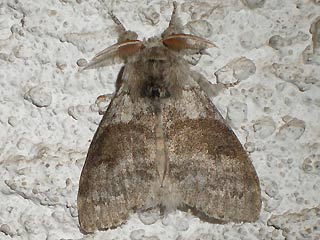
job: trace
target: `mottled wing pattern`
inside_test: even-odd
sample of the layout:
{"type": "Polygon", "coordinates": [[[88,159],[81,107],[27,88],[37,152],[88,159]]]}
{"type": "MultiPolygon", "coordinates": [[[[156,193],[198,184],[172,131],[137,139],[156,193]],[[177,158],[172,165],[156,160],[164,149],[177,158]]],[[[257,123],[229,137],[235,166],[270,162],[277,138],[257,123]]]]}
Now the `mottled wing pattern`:
{"type": "Polygon", "coordinates": [[[117,226],[126,221],[130,211],[141,208],[146,201],[146,197],[150,189],[148,184],[153,181],[155,170],[154,163],[155,147],[154,136],[152,132],[155,124],[151,110],[147,108],[147,104],[139,102],[133,104],[128,94],[121,92],[112,101],[100,124],[91,144],[79,183],[78,202],[79,222],[83,231],[88,233],[100,229],[105,229],[117,226]]]}
{"type": "Polygon", "coordinates": [[[222,222],[234,221],[235,222],[249,222],[257,220],[259,216],[261,205],[259,181],[253,166],[241,144],[233,132],[227,125],[217,110],[206,96],[198,88],[192,87],[189,89],[184,89],[182,93],[182,97],[178,99],[170,99],[163,105],[163,126],[166,131],[167,144],[169,159],[169,172],[170,178],[175,179],[181,191],[184,203],[183,207],[190,208],[195,214],[208,220],[219,220],[222,222]]]}

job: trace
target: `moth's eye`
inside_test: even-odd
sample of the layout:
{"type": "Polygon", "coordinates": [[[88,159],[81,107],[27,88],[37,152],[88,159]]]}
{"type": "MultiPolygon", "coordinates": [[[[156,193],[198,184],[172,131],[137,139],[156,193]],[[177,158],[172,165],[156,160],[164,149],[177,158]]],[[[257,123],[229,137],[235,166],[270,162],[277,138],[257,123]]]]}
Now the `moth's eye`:
{"type": "Polygon", "coordinates": [[[199,50],[203,50],[212,47],[216,47],[216,45],[205,39],[193,35],[183,34],[174,34],[166,37],[162,40],[163,44],[170,49],[176,51],[191,49],[199,50]]]}

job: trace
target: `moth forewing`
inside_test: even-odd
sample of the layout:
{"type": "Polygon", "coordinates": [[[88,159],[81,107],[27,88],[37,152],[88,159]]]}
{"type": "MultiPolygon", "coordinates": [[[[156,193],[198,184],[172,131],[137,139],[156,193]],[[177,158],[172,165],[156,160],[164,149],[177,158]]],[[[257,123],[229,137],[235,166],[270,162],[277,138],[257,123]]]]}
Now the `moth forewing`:
{"type": "Polygon", "coordinates": [[[190,209],[203,220],[213,222],[250,222],[258,219],[261,207],[260,184],[254,168],[240,142],[198,83],[193,77],[197,76],[182,57],[181,50],[192,49],[202,50],[212,46],[209,42],[196,36],[184,35],[180,32],[175,32],[176,5],[170,24],[161,41],[155,37],[141,42],[129,41],[121,42],[97,56],[91,63],[93,67],[102,65],[105,57],[119,56],[126,64],[122,67],[117,80],[117,90],[95,134],[89,149],[79,182],[78,203],[79,219],[81,230],[86,233],[118,226],[126,221],[130,213],[137,211],[143,211],[151,207],[158,207],[169,210],[177,208],[184,210],[190,209]],[[134,46],[125,54],[119,54],[122,46],[134,46]]]}

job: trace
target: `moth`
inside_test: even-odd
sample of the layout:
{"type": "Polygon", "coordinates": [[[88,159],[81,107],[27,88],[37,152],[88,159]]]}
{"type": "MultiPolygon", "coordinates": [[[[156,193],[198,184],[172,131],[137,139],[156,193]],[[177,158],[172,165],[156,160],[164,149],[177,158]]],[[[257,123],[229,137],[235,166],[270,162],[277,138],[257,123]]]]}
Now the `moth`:
{"type": "Polygon", "coordinates": [[[116,90],[91,143],[80,178],[77,202],[80,227],[83,232],[87,233],[116,227],[124,223],[132,212],[137,212],[159,207],[164,212],[178,209],[191,212],[203,220],[216,223],[237,222],[251,222],[259,219],[261,200],[259,180],[252,164],[238,139],[209,98],[203,85],[197,75],[182,56],[202,51],[215,45],[201,37],[185,34],[181,31],[182,26],[177,15],[177,3],[175,2],[169,26],[160,37],[153,37],[142,41],[138,40],[135,32],[127,31],[118,19],[110,11],[110,16],[117,25],[120,32],[118,42],[97,54],[87,65],[85,69],[99,68],[116,63],[124,63],[117,77],[116,90]]]}

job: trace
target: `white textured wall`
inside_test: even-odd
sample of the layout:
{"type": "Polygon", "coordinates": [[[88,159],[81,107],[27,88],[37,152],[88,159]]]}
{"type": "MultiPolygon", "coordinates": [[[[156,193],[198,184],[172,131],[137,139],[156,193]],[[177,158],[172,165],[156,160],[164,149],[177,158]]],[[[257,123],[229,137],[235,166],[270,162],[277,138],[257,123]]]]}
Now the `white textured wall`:
{"type": "Polygon", "coordinates": [[[119,66],[79,73],[76,61],[81,58],[89,59],[97,52],[116,42],[117,37],[113,23],[106,14],[106,7],[111,8],[126,27],[137,32],[141,38],[160,34],[167,24],[171,14],[172,4],[164,0],[132,1],[116,1],[72,0],[5,0],[0,2],[0,217],[0,239],[145,239],[177,239],[182,240],[205,239],[320,239],[320,67],[320,4],[318,0],[258,0],[192,1],[180,2],[180,12],[186,31],[207,38],[220,47],[208,50],[212,56],[203,56],[195,68],[202,72],[209,81],[227,83],[241,81],[237,86],[222,91],[213,100],[220,111],[230,122],[236,134],[249,152],[261,182],[263,205],[260,220],[252,224],[242,224],[214,225],[203,222],[189,214],[178,212],[162,220],[157,214],[146,216],[132,215],[126,224],[117,229],[85,236],[79,232],[77,217],[76,200],[79,176],[90,141],[101,119],[100,113],[107,105],[102,97],[95,103],[97,96],[113,92],[113,86],[119,66]]]}

